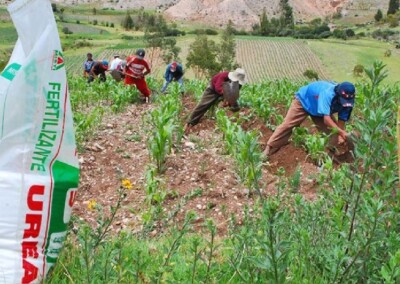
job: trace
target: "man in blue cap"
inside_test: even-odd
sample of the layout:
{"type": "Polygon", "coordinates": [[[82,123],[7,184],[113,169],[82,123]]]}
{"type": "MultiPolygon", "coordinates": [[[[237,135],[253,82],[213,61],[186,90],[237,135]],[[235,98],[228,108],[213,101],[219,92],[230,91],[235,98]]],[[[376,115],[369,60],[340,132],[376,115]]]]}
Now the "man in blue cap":
{"type": "Polygon", "coordinates": [[[106,75],[105,73],[108,69],[108,62],[107,60],[104,60],[100,61],[96,61],[93,65],[89,73],[88,83],[90,83],[96,79],[97,77],[101,82],[105,82],[106,80],[106,75]]]}
{"type": "Polygon", "coordinates": [[[280,148],[288,143],[293,128],[299,126],[309,115],[318,129],[319,130],[329,134],[332,129],[338,130],[338,143],[341,144],[347,140],[348,134],[345,130],[345,124],[350,118],[352,110],[354,106],[355,90],[355,86],[349,82],[343,82],[339,84],[327,81],[317,81],[302,87],[295,93],[295,97],[282,124],[278,126],[268,141],[264,153],[267,157],[277,152],[280,148]],[[338,112],[338,120],[332,115],[338,112]]]}

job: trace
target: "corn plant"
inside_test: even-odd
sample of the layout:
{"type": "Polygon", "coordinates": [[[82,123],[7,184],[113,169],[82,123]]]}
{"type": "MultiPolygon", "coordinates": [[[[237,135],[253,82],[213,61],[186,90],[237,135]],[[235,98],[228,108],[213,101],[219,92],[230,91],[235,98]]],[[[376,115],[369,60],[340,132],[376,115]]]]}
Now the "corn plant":
{"type": "Polygon", "coordinates": [[[327,142],[327,138],[328,139],[326,135],[322,133],[314,133],[316,134],[305,135],[304,140],[304,146],[306,149],[310,158],[319,165],[322,165],[325,160],[327,156],[327,154],[325,151],[325,146],[327,142]]]}
{"type": "Polygon", "coordinates": [[[155,161],[158,172],[163,172],[167,155],[170,153],[175,138],[175,142],[180,144],[183,134],[183,130],[178,117],[182,106],[178,101],[179,92],[172,92],[172,95],[158,97],[157,102],[159,104],[159,108],[154,109],[150,114],[149,123],[153,129],[148,141],[150,156],[155,161]]]}
{"type": "Polygon", "coordinates": [[[100,123],[104,114],[104,110],[100,107],[96,107],[88,113],[74,112],[74,119],[76,139],[79,149],[83,142],[91,138],[93,134],[94,130],[100,123]]]}
{"type": "Polygon", "coordinates": [[[232,154],[234,153],[235,149],[235,144],[236,140],[235,138],[235,134],[238,128],[238,124],[231,122],[231,121],[226,115],[225,111],[219,109],[216,113],[217,122],[218,128],[222,131],[223,135],[223,139],[225,143],[227,153],[232,154]]]}
{"type": "Polygon", "coordinates": [[[237,172],[242,182],[247,186],[255,190],[261,195],[259,183],[262,177],[262,159],[261,151],[258,144],[256,132],[246,132],[236,123],[231,122],[222,109],[217,112],[217,124],[219,128],[223,133],[223,138],[228,153],[235,157],[237,172]]]}
{"type": "Polygon", "coordinates": [[[240,177],[244,184],[250,188],[254,189],[261,197],[260,186],[260,181],[262,178],[262,156],[261,151],[259,147],[258,140],[258,135],[254,132],[244,132],[240,127],[239,130],[236,134],[236,148],[233,154],[237,163],[238,173],[240,177]]]}

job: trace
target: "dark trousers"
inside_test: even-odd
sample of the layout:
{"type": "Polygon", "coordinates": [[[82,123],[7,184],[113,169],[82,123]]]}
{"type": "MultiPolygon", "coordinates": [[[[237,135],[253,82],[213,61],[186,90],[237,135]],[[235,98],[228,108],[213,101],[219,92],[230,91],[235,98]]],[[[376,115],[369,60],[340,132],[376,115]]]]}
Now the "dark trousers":
{"type": "MultiPolygon", "coordinates": [[[[105,82],[106,81],[106,77],[105,73],[100,73],[97,75],[99,79],[101,82],[105,82]]],[[[88,83],[89,83],[93,82],[95,78],[94,77],[93,75],[89,74],[88,83]]]]}
{"type": "Polygon", "coordinates": [[[196,125],[207,111],[210,108],[215,104],[219,102],[222,98],[222,96],[215,92],[213,88],[212,88],[210,84],[203,93],[202,97],[200,101],[193,111],[188,122],[189,125],[196,125]]]}

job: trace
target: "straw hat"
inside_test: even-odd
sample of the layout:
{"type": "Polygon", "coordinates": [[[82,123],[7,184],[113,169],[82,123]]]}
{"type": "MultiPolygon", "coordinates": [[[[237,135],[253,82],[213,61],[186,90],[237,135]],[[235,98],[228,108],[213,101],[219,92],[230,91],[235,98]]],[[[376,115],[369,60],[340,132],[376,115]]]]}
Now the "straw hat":
{"type": "Polygon", "coordinates": [[[245,82],[245,73],[244,69],[240,68],[237,68],[235,71],[231,72],[228,73],[228,78],[233,82],[239,82],[240,85],[243,85],[245,82]]]}

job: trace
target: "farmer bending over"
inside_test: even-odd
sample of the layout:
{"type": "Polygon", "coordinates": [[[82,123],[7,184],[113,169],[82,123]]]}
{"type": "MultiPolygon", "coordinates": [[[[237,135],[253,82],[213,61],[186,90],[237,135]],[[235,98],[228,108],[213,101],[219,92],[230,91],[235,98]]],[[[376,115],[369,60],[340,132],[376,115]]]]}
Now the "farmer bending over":
{"type": "Polygon", "coordinates": [[[183,74],[184,74],[182,65],[176,62],[171,62],[173,63],[168,64],[164,75],[165,81],[162,87],[161,91],[163,94],[166,90],[169,84],[173,81],[177,81],[180,87],[181,92],[182,96],[184,94],[183,83],[183,74]]]}
{"type": "Polygon", "coordinates": [[[127,61],[125,69],[125,85],[135,85],[144,97],[144,102],[149,103],[150,91],[145,80],[145,76],[151,72],[150,68],[146,60],[144,60],[145,53],[145,49],[138,49],[135,56],[132,55],[127,57],[127,61]]]}
{"type": "Polygon", "coordinates": [[[337,143],[343,144],[348,138],[348,134],[345,130],[345,124],[350,118],[351,113],[354,106],[355,90],[355,86],[349,82],[345,82],[338,84],[326,81],[317,81],[302,87],[295,93],[295,97],[282,124],[278,126],[268,141],[264,153],[267,157],[275,153],[283,146],[287,144],[292,132],[293,128],[299,126],[309,115],[318,129],[319,130],[329,134],[332,129],[337,129],[338,133],[337,143]],[[332,115],[338,112],[338,120],[332,115]]]}
{"type": "Polygon", "coordinates": [[[229,103],[226,104],[230,106],[232,111],[237,111],[240,109],[237,100],[239,97],[239,90],[245,82],[245,71],[238,67],[235,71],[231,72],[225,71],[219,73],[212,77],[211,82],[203,93],[202,97],[199,103],[195,108],[192,113],[188,122],[185,127],[185,133],[189,133],[188,132],[192,126],[196,125],[207,111],[212,106],[217,103],[223,98],[229,103]],[[236,90],[228,94],[224,92],[224,89],[231,90],[236,90]],[[231,83],[234,84],[227,85],[231,83]]]}
{"type": "Polygon", "coordinates": [[[106,60],[102,60],[104,61],[96,61],[93,65],[89,73],[88,83],[92,82],[93,81],[98,77],[101,82],[105,82],[106,80],[106,75],[105,73],[108,69],[108,61],[106,60]]]}
{"type": "Polygon", "coordinates": [[[123,61],[117,53],[116,55],[115,53],[114,58],[111,62],[108,71],[110,71],[110,74],[113,78],[115,80],[118,82],[120,82],[123,78],[124,80],[123,69],[125,67],[126,63],[124,60],[123,61]]]}

